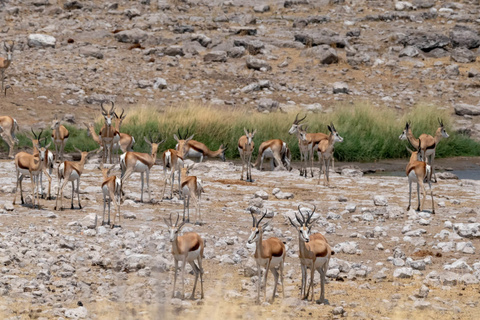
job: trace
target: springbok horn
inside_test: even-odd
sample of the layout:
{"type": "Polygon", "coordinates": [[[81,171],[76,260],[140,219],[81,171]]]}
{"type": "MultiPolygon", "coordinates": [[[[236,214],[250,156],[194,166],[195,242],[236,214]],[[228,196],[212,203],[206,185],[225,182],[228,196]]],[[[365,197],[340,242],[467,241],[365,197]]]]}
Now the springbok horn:
{"type": "Polygon", "coordinates": [[[265,212],[257,223],[257,227],[258,227],[260,223],[264,218],[267,214],[268,212],[266,209],[265,212]]]}
{"type": "Polygon", "coordinates": [[[115,102],[111,101],[110,102],[112,106],[109,112],[110,115],[113,114],[114,107],[115,109],[114,103],[115,102]]]}
{"type": "Polygon", "coordinates": [[[250,212],[250,213],[252,217],[253,223],[253,227],[256,227],[256,219],[252,212],[250,212]]]}
{"type": "Polygon", "coordinates": [[[308,216],[306,223],[307,224],[311,223],[310,222],[311,217],[314,215],[316,208],[315,204],[314,206],[313,204],[313,209],[311,214],[309,215],[308,216]]]}
{"type": "Polygon", "coordinates": [[[103,106],[104,102],[103,100],[101,103],[102,114],[107,114],[107,112],[103,106]]]}
{"type": "MultiPolygon", "coordinates": [[[[305,221],[302,211],[301,213],[301,206],[299,203],[298,207],[298,211],[300,214],[301,218],[301,222],[302,224],[306,222],[305,221]]],[[[297,219],[298,221],[298,218],[297,219]]]]}
{"type": "Polygon", "coordinates": [[[38,140],[37,136],[33,130],[33,128],[31,128],[31,131],[35,139],[38,140]]]}
{"type": "Polygon", "coordinates": [[[179,140],[183,140],[182,135],[181,137],[180,129],[177,130],[177,131],[179,139],[179,140]]]}
{"type": "Polygon", "coordinates": [[[177,211],[177,217],[175,225],[177,227],[179,219],[179,214],[177,211]]]}

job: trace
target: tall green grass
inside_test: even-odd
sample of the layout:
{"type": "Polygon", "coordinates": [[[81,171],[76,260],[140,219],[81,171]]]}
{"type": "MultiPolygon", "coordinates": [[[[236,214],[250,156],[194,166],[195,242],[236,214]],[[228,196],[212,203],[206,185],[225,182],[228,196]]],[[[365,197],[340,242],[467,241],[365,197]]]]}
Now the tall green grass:
{"type": "MultiPolygon", "coordinates": [[[[439,109],[434,106],[419,105],[401,117],[396,111],[385,107],[377,107],[366,104],[336,106],[332,113],[309,114],[305,122],[308,123],[308,132],[321,132],[328,133],[327,124],[333,122],[338,132],[344,139],[344,143],[337,143],[335,147],[335,158],[344,161],[372,161],[382,159],[408,157],[405,146],[409,143],[398,139],[404,128],[406,120],[411,122],[414,134],[417,138],[422,133],[434,134],[438,126],[437,118],[442,118],[450,137],[442,140],[437,149],[437,157],[466,156],[480,156],[480,144],[464,135],[452,131],[450,124],[448,111],[439,109]]],[[[205,106],[191,103],[183,106],[162,108],[152,107],[138,107],[127,112],[127,116],[121,131],[133,135],[136,140],[134,150],[148,153],[149,147],[142,137],[151,135],[155,138],[167,139],[160,149],[174,148],[176,143],[172,135],[179,130],[184,136],[189,129],[189,135],[195,134],[194,139],[205,143],[210,149],[215,150],[222,144],[229,144],[226,153],[227,158],[238,158],[237,142],[239,137],[244,134],[243,128],[258,129],[254,139],[257,150],[261,142],[275,138],[282,139],[289,144],[294,159],[299,159],[299,150],[296,136],[287,134],[296,114],[275,113],[265,114],[253,113],[240,107],[233,108],[205,106]]],[[[70,137],[66,147],[66,152],[73,152],[73,145],[81,149],[92,150],[98,147],[94,141],[86,135],[86,130],[68,126],[70,137]]],[[[19,134],[20,145],[32,145],[26,136],[19,134]]],[[[99,116],[95,126],[98,132],[104,120],[99,116]]]]}

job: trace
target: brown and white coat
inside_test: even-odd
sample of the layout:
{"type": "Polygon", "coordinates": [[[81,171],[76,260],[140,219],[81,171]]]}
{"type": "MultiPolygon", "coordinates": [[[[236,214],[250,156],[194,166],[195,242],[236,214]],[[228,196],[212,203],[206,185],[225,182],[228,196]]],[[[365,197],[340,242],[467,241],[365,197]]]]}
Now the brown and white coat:
{"type": "Polygon", "coordinates": [[[55,161],[63,161],[63,155],[64,149],[69,137],[69,133],[67,129],[62,125],[61,124],[61,120],[58,119],[56,114],[55,117],[53,121],[52,122],[51,130],[53,130],[52,133],[52,139],[55,145],[55,161]]]}
{"type": "Polygon", "coordinates": [[[241,136],[238,141],[238,150],[242,160],[242,167],[241,180],[243,180],[244,169],[246,164],[247,170],[246,177],[246,181],[253,182],[251,175],[251,160],[252,154],[254,150],[255,145],[253,139],[255,135],[256,131],[251,132],[244,128],[245,135],[241,136]]]}
{"type": "Polygon", "coordinates": [[[9,158],[14,158],[13,152],[14,150],[14,145],[19,142],[15,135],[15,132],[19,130],[19,127],[17,121],[13,118],[9,116],[0,116],[0,136],[5,142],[8,146],[9,150],[8,155],[9,158]]]}

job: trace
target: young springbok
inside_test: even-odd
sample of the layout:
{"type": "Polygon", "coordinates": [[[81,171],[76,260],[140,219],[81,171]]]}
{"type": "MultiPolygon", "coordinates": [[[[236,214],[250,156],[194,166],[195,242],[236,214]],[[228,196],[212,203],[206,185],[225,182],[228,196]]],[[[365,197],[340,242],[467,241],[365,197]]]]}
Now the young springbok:
{"type": "Polygon", "coordinates": [[[8,155],[9,158],[14,158],[13,152],[15,143],[18,143],[18,140],[15,135],[15,131],[19,131],[19,127],[17,121],[13,118],[9,116],[0,116],[0,136],[5,142],[8,146],[9,150],[8,155]]]}
{"type": "Polygon", "coordinates": [[[260,223],[265,217],[267,213],[266,211],[258,221],[252,213],[253,224],[250,235],[247,242],[250,244],[256,243],[256,248],[254,256],[256,261],[257,267],[258,282],[257,287],[257,296],[256,303],[260,304],[260,294],[262,283],[261,268],[265,268],[265,274],[263,278],[264,300],[266,300],[266,288],[268,272],[270,269],[274,276],[274,287],[271,302],[274,300],[279,276],[280,276],[283,297],[284,295],[284,283],[283,275],[286,252],[285,247],[281,240],[275,237],[272,237],[266,240],[263,240],[263,234],[264,230],[269,223],[267,222],[260,226],[260,223]]]}
{"type": "Polygon", "coordinates": [[[334,146],[336,142],[343,142],[343,138],[338,134],[332,122],[328,127],[330,134],[328,140],[322,140],[319,142],[317,151],[319,160],[319,168],[320,166],[318,183],[319,185],[322,173],[322,167],[324,171],[324,185],[327,186],[329,185],[329,172],[330,162],[333,158],[334,150],[334,146]]]}
{"type": "Polygon", "coordinates": [[[438,119],[439,126],[435,134],[435,138],[427,134],[421,134],[417,140],[414,136],[411,128],[411,124],[407,122],[404,130],[399,137],[400,140],[408,140],[411,145],[417,150],[420,151],[423,160],[427,162],[431,166],[432,172],[435,182],[437,181],[434,168],[433,163],[435,156],[436,148],[438,144],[442,138],[448,138],[449,136],[444,127],[443,120],[438,119]],[[423,146],[420,149],[420,143],[423,146]]]}
{"type": "Polygon", "coordinates": [[[52,122],[51,130],[53,130],[52,133],[52,139],[55,145],[55,161],[63,161],[63,155],[64,149],[69,137],[69,133],[67,129],[62,125],[61,124],[61,120],[58,119],[57,115],[55,115],[54,119],[52,122]]]}
{"type": "MultiPolygon", "coordinates": [[[[116,112],[114,113],[115,117],[115,122],[116,134],[118,134],[119,138],[119,141],[115,143],[113,147],[113,151],[118,154],[118,150],[121,150],[122,154],[128,151],[133,151],[133,145],[135,144],[135,140],[134,137],[126,133],[121,133],[120,131],[121,125],[126,117],[126,115],[124,115],[124,109],[122,109],[122,112],[119,117],[116,112]]],[[[113,140],[117,140],[118,138],[117,138],[113,140]]]]}
{"type": "MultiPolygon", "coordinates": [[[[111,202],[113,202],[115,207],[115,212],[113,218],[113,223],[110,228],[121,227],[120,201],[121,195],[121,179],[116,176],[109,176],[110,172],[114,169],[116,165],[109,168],[105,168],[101,163],[100,168],[103,178],[102,187],[102,191],[104,200],[102,221],[102,225],[110,225],[110,220],[111,202]],[[108,205],[108,220],[105,224],[105,214],[107,203],[108,205]],[[119,225],[115,225],[116,217],[118,213],[119,219],[119,225]]],[[[95,220],[95,225],[97,225],[97,214],[95,220]]]]}
{"type": "Polygon", "coordinates": [[[163,166],[164,174],[164,186],[161,199],[162,198],[163,200],[168,180],[170,182],[171,186],[170,199],[173,198],[173,188],[175,177],[175,172],[177,172],[178,182],[178,186],[179,198],[182,198],[181,187],[181,168],[183,168],[183,159],[178,156],[178,152],[173,149],[168,149],[163,152],[162,157],[163,166]],[[170,170],[170,172],[167,171],[170,170]]]}
{"type": "Polygon", "coordinates": [[[185,288],[184,280],[186,263],[190,264],[195,275],[195,281],[190,299],[195,299],[195,293],[198,277],[200,277],[201,293],[201,299],[204,299],[203,284],[203,277],[204,271],[202,265],[204,243],[201,237],[196,232],[188,232],[179,237],[179,233],[186,222],[182,221],[179,225],[179,215],[177,212],[177,218],[174,225],[172,221],[172,216],[170,213],[170,220],[163,218],[169,230],[170,236],[170,241],[172,244],[172,252],[174,259],[174,280],[172,298],[175,296],[175,290],[177,277],[178,263],[180,260],[182,263],[182,280],[182,286],[181,299],[184,299],[184,286],[185,288]],[[198,265],[194,262],[197,260],[198,265]]]}
{"type": "Polygon", "coordinates": [[[244,169],[246,164],[247,170],[246,177],[246,181],[253,182],[251,175],[251,159],[254,148],[254,143],[253,139],[256,133],[256,129],[252,132],[244,128],[245,135],[240,137],[238,143],[238,150],[240,154],[242,161],[242,167],[241,180],[243,180],[244,169]]]}
{"type": "MultiPolygon", "coordinates": [[[[424,159],[417,151],[413,151],[407,148],[407,149],[411,154],[410,160],[406,168],[406,174],[408,178],[409,186],[409,204],[407,210],[410,210],[411,205],[412,183],[415,182],[417,183],[417,192],[418,204],[417,211],[422,211],[426,197],[426,192],[424,182],[426,180],[429,186],[432,200],[432,214],[435,214],[434,201],[433,196],[433,192],[431,186],[431,182],[432,170],[430,165],[423,161],[424,159]],[[422,189],[423,199],[420,205],[420,189],[422,189]]],[[[422,141],[419,141],[419,148],[422,144],[422,141]]]]}
{"type": "MultiPolygon", "coordinates": [[[[175,150],[179,150],[180,140],[186,140],[185,148],[185,152],[183,158],[196,158],[200,160],[197,162],[202,162],[204,157],[209,157],[211,158],[218,157],[225,161],[225,151],[227,148],[227,144],[224,148],[223,143],[217,151],[212,151],[204,144],[198,141],[192,140],[193,135],[188,139],[182,138],[178,130],[179,138],[174,135],[174,137],[178,143],[175,150]]],[[[188,129],[185,136],[188,136],[188,129]]]]}
{"type": "Polygon", "coordinates": [[[195,224],[201,225],[202,223],[200,207],[200,203],[201,193],[204,191],[201,179],[200,179],[195,176],[188,176],[189,171],[193,168],[194,164],[193,165],[181,168],[181,189],[182,191],[184,204],[183,221],[190,222],[189,215],[189,211],[190,199],[192,198],[195,205],[195,224]],[[187,211],[187,219],[185,219],[185,211],[187,211]]]}
{"type": "Polygon", "coordinates": [[[80,161],[65,161],[59,164],[57,176],[59,180],[56,201],[54,210],[63,210],[63,191],[69,181],[72,185],[71,209],[74,209],[73,201],[74,201],[75,186],[75,182],[77,180],[76,191],[78,198],[78,203],[79,209],[83,209],[80,202],[79,186],[80,178],[83,172],[86,161],[89,156],[98,151],[98,149],[89,152],[83,151],[75,147],[73,148],[82,155],[80,161]],[[60,199],[60,206],[58,206],[58,202],[60,199]],[[62,179],[64,179],[63,185],[62,183],[62,179]]]}
{"type": "Polygon", "coordinates": [[[263,166],[263,161],[266,159],[270,159],[270,170],[273,171],[275,167],[279,166],[284,168],[290,171],[292,170],[291,163],[291,156],[290,151],[286,143],[279,139],[274,139],[263,142],[261,145],[260,143],[257,159],[254,165],[258,170],[262,170],[263,166]]]}
{"type": "Polygon", "coordinates": [[[301,161],[300,176],[304,176],[307,179],[308,163],[310,153],[310,149],[309,149],[312,142],[310,137],[307,134],[307,130],[308,126],[300,125],[296,130],[296,135],[297,135],[300,154],[301,161]]]}
{"type": "Polygon", "coordinates": [[[13,55],[14,46],[14,42],[13,40],[10,46],[8,46],[5,41],[4,44],[4,48],[7,55],[7,57],[6,58],[0,57],[0,71],[2,79],[2,93],[5,87],[4,85],[5,79],[5,72],[6,70],[10,65],[12,61],[13,55]]]}
{"type": "Polygon", "coordinates": [[[314,281],[315,271],[318,271],[320,275],[321,291],[319,303],[324,303],[325,299],[325,279],[328,268],[330,258],[334,253],[331,248],[326,239],[323,235],[318,233],[311,235],[311,229],[316,220],[310,221],[315,212],[316,207],[315,206],[310,214],[307,214],[307,219],[305,219],[299,204],[298,209],[300,215],[294,214],[299,225],[295,223],[288,217],[292,225],[297,229],[299,237],[299,256],[301,264],[302,273],[301,292],[302,299],[308,300],[311,291],[311,301],[314,301],[314,281]],[[307,271],[309,268],[311,272],[310,277],[310,282],[307,289],[307,271]]]}
{"type": "Polygon", "coordinates": [[[140,201],[143,202],[144,178],[144,172],[146,176],[147,188],[149,198],[149,202],[151,199],[151,195],[149,185],[149,175],[151,169],[155,163],[157,157],[158,147],[166,140],[162,140],[158,142],[153,142],[152,136],[149,141],[146,136],[144,138],[145,142],[150,145],[151,149],[151,154],[135,152],[126,152],[120,156],[121,176],[121,180],[122,190],[125,183],[130,176],[135,172],[139,172],[141,175],[141,197],[140,201]]]}
{"type": "Polygon", "coordinates": [[[15,204],[18,190],[19,188],[21,199],[21,204],[24,204],[23,192],[22,187],[22,181],[25,175],[29,175],[31,180],[32,192],[32,207],[35,208],[35,193],[37,200],[37,206],[39,210],[41,206],[38,192],[39,188],[39,174],[43,171],[49,180],[51,182],[51,178],[45,169],[45,157],[46,151],[50,145],[50,143],[45,147],[41,147],[37,144],[34,146],[36,150],[33,155],[26,152],[20,152],[16,154],[15,159],[15,163],[17,179],[17,192],[16,192],[13,200],[13,204],[15,204]]]}

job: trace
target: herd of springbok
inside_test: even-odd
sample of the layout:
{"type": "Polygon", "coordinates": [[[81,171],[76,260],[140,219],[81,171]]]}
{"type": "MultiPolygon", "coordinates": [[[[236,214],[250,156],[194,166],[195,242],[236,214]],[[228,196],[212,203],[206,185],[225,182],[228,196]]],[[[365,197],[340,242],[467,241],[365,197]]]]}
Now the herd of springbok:
{"type": "MultiPolygon", "coordinates": [[[[9,147],[8,158],[14,158],[17,181],[13,204],[19,191],[21,203],[25,204],[22,186],[23,177],[27,176],[31,179],[32,207],[41,208],[39,199],[45,197],[42,180],[44,174],[48,180],[47,200],[51,200],[51,190],[52,172],[56,163],[58,183],[55,206],[55,210],[63,210],[63,192],[67,184],[71,181],[71,209],[74,209],[74,196],[76,190],[79,208],[83,208],[80,202],[79,183],[88,157],[103,150],[100,170],[103,177],[101,186],[104,202],[102,225],[109,225],[113,228],[121,226],[120,208],[124,195],[123,187],[132,173],[141,173],[141,190],[140,201],[143,202],[144,178],[146,178],[148,197],[150,201],[150,171],[156,161],[159,146],[166,141],[156,137],[144,137],[145,142],[150,146],[151,153],[143,153],[132,151],[136,140],[130,134],[120,132],[121,125],[126,116],[123,109],[121,115],[117,115],[113,101],[108,112],[102,101],[100,107],[105,122],[98,135],[92,123],[85,123],[88,135],[99,145],[98,149],[88,152],[73,148],[82,155],[79,161],[64,161],[64,149],[70,133],[56,114],[51,126],[52,134],[51,138],[55,146],[55,155],[49,148],[52,142],[47,143],[47,137],[41,138],[43,130],[37,135],[32,129],[32,153],[22,151],[13,156],[14,146],[18,141],[15,134],[20,129],[17,121],[9,116],[0,116],[0,135],[9,147]],[[103,167],[106,162],[114,163],[114,157],[120,165],[121,177],[110,175],[115,166],[103,167]],[[111,223],[110,212],[112,201],[116,209],[111,223]],[[108,217],[105,222],[106,206],[108,206],[108,217]],[[115,224],[117,215],[120,223],[115,224]]],[[[221,145],[217,151],[212,151],[203,143],[193,140],[194,135],[183,135],[179,132],[173,136],[177,143],[176,148],[164,150],[162,157],[164,174],[163,201],[167,184],[170,183],[169,199],[173,197],[174,179],[177,172],[179,198],[183,199],[184,207],[182,221],[178,212],[174,224],[171,215],[164,221],[169,229],[175,266],[174,270],[173,297],[175,293],[178,267],[181,260],[182,283],[181,298],[185,298],[184,291],[185,268],[187,263],[191,265],[195,278],[191,299],[195,298],[197,282],[200,276],[201,295],[203,299],[203,258],[204,242],[200,235],[194,232],[180,233],[183,226],[190,221],[189,208],[191,199],[195,205],[195,224],[202,224],[200,209],[200,198],[204,191],[202,181],[199,177],[188,175],[193,166],[184,165],[184,158],[197,158],[201,163],[204,157],[218,157],[225,161],[226,146],[221,145]]],[[[294,219],[289,218],[291,225],[298,231],[300,264],[302,273],[301,298],[314,301],[314,281],[315,271],[319,272],[321,289],[319,303],[325,303],[325,280],[330,258],[334,253],[325,237],[321,233],[311,234],[311,230],[318,217],[312,220],[316,208],[310,209],[299,207],[294,219]],[[310,269],[310,282],[306,275],[310,269]]],[[[409,211],[411,204],[412,182],[417,182],[418,210],[422,210],[426,196],[424,182],[429,184],[432,200],[432,213],[435,213],[431,181],[436,147],[442,138],[449,138],[441,120],[434,137],[424,134],[415,139],[409,122],[399,138],[408,141],[417,150],[411,151],[411,157],[406,169],[409,185],[409,211]],[[420,202],[420,188],[424,199],[420,202]]],[[[301,162],[300,175],[307,178],[310,160],[310,176],[314,176],[313,165],[315,150],[318,156],[320,167],[318,184],[323,171],[325,187],[329,185],[330,160],[334,164],[334,144],[343,141],[332,122],[328,127],[329,133],[307,133],[308,126],[300,123],[307,117],[299,118],[297,114],[288,133],[297,135],[301,162]]],[[[252,214],[252,229],[247,243],[256,245],[255,256],[258,274],[256,303],[260,303],[260,294],[263,286],[263,299],[266,300],[266,284],[269,270],[274,274],[274,286],[271,302],[275,297],[279,278],[283,289],[283,275],[286,250],[283,241],[273,236],[263,241],[263,233],[269,222],[261,224],[267,212],[258,219],[252,214]],[[262,267],[265,271],[262,277],[262,267]]],[[[277,167],[292,171],[290,150],[285,142],[279,139],[271,139],[260,144],[255,167],[262,170],[264,160],[269,158],[271,171],[277,167]]],[[[255,149],[254,138],[256,131],[244,129],[244,135],[238,139],[238,149],[242,162],[241,181],[246,168],[246,182],[252,182],[252,154],[255,149]]],[[[3,44],[8,58],[0,58],[0,68],[2,79],[2,91],[11,86],[4,87],[5,73],[12,59],[13,45],[3,44]]]]}

